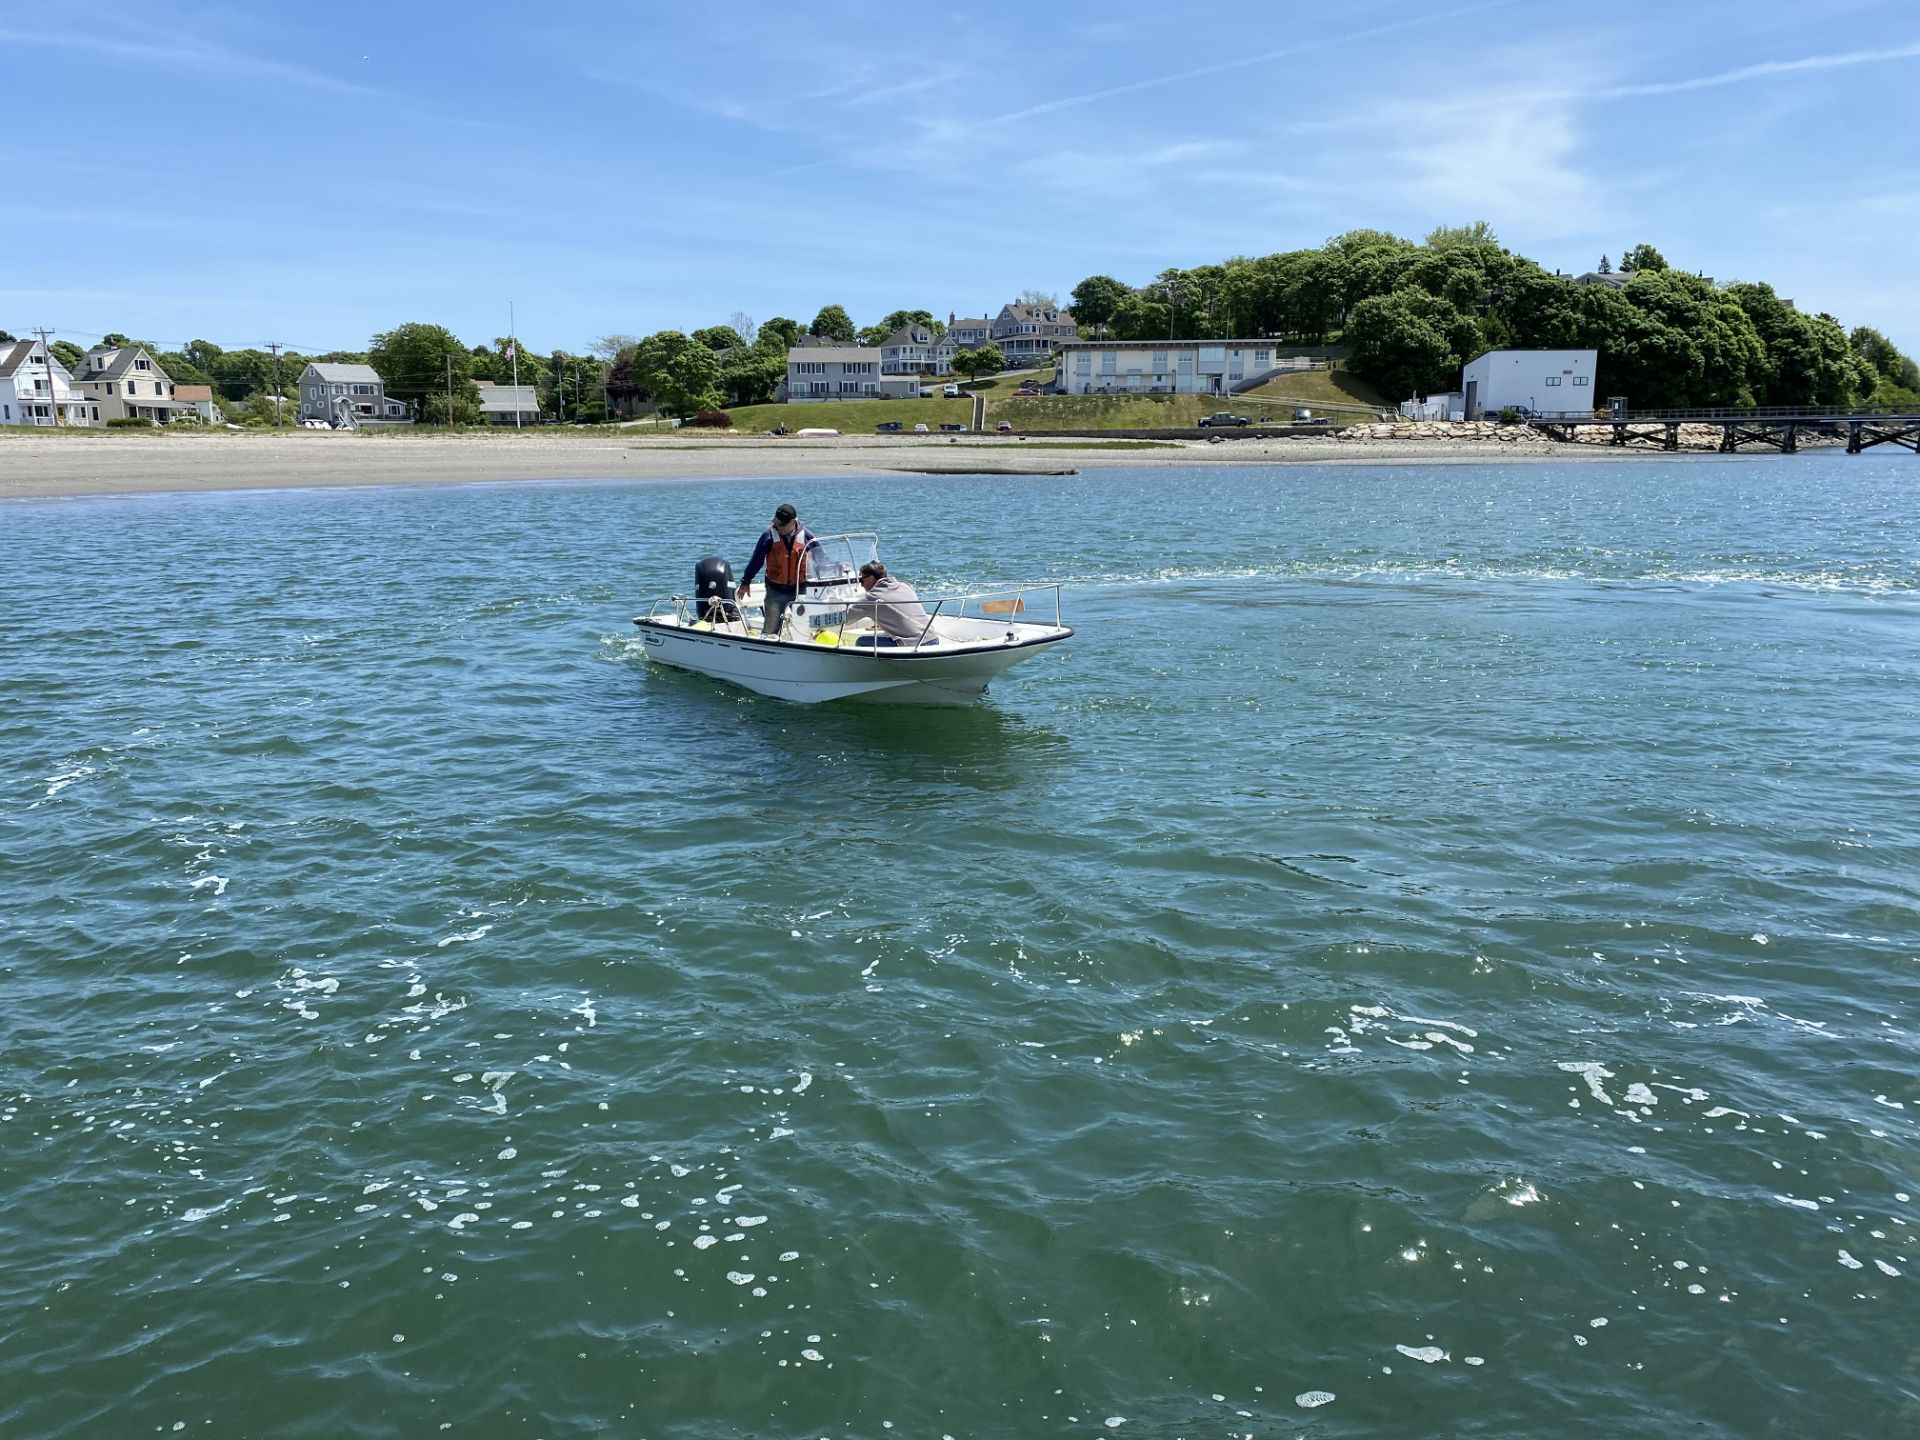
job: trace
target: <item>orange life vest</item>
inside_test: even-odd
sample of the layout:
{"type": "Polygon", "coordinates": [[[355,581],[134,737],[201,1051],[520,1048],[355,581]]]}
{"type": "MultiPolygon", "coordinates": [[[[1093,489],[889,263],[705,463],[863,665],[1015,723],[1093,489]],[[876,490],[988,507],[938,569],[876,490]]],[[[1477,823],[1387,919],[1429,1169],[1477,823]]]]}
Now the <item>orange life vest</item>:
{"type": "Polygon", "coordinates": [[[804,582],[806,569],[806,549],[811,539],[803,526],[796,526],[792,535],[784,538],[775,532],[766,556],[765,577],[767,583],[785,589],[798,590],[804,582]]]}

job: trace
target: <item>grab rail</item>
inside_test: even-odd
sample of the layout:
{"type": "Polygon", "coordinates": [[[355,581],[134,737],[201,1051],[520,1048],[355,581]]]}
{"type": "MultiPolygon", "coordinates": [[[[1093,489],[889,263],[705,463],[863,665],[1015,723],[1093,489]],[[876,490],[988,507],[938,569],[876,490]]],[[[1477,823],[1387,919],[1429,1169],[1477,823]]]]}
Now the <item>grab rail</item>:
{"type": "Polygon", "coordinates": [[[951,619],[985,622],[1002,620],[1010,624],[1029,624],[1045,622],[1014,620],[1014,616],[1025,614],[1028,610],[1027,597],[1051,592],[1053,603],[1053,628],[1062,629],[1061,582],[1022,582],[1009,587],[937,598],[928,612],[928,621],[910,648],[919,651],[931,636],[937,642],[939,637],[933,633],[935,622],[944,616],[951,619]],[[970,614],[966,608],[970,602],[979,602],[979,614],[970,614]]]}

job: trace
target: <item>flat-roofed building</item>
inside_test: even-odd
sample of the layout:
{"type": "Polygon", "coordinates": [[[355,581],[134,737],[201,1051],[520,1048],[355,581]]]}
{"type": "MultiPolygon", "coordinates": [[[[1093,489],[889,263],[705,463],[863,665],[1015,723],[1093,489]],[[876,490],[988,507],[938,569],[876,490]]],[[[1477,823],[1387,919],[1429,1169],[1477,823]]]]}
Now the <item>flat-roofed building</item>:
{"type": "Polygon", "coordinates": [[[1461,389],[1465,419],[1475,420],[1496,416],[1504,409],[1523,407],[1536,414],[1590,414],[1595,407],[1596,350],[1498,350],[1486,352],[1463,366],[1461,389]]]}
{"type": "Polygon", "coordinates": [[[1164,341],[1071,340],[1061,342],[1053,352],[1057,367],[1056,388],[1067,394],[1134,393],[1190,393],[1227,395],[1251,386],[1280,371],[1305,367],[1309,362],[1286,363],[1272,340],[1264,339],[1164,341]]]}

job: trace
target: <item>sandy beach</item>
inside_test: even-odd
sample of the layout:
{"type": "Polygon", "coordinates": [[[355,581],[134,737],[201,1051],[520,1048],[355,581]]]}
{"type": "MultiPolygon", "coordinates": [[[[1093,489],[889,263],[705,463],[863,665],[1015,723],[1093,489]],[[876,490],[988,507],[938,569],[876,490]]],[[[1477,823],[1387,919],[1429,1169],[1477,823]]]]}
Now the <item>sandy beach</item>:
{"type": "Polygon", "coordinates": [[[0,432],[0,499],[354,485],[398,485],[557,480],[659,480],[763,476],[948,472],[1052,473],[1116,466],[1266,465],[1306,463],[1425,464],[1617,459],[1644,453],[1523,438],[1494,441],[1395,437],[1160,442],[1152,445],[1036,438],[869,436],[803,439],[676,433],[567,432],[542,428],[533,432],[364,434],[325,432],[0,432]]]}

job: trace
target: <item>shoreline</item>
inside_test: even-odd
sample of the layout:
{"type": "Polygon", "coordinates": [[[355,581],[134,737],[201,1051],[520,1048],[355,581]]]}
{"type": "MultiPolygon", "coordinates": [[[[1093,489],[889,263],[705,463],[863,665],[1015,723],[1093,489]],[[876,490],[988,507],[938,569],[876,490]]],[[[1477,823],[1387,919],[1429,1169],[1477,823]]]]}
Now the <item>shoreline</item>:
{"type": "Polygon", "coordinates": [[[158,432],[0,433],[0,500],[332,487],[615,480],[646,481],[931,473],[1055,476],[1080,470],[1118,467],[1455,464],[1499,464],[1705,458],[1699,451],[1657,452],[1529,440],[1299,437],[1290,439],[1144,442],[1137,448],[1091,437],[1082,443],[1058,438],[849,436],[807,439],[701,435],[632,435],[603,431],[582,435],[544,429],[537,432],[371,435],[324,432],[158,432]]]}

